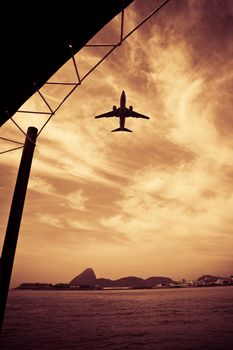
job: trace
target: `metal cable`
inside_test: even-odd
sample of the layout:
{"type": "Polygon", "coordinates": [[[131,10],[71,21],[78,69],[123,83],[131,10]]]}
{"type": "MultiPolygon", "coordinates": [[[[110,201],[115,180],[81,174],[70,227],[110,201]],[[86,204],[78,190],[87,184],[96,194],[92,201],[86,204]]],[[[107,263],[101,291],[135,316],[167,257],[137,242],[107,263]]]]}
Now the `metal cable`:
{"type": "Polygon", "coordinates": [[[0,154],[2,154],[17,150],[22,148],[25,146],[21,146],[16,148],[15,148],[4,151],[1,151],[0,154]]]}
{"type": "Polygon", "coordinates": [[[14,143],[18,144],[22,144],[23,146],[24,143],[12,140],[7,138],[1,137],[0,136],[0,140],[1,138],[2,140],[14,143]]]}
{"type": "Polygon", "coordinates": [[[35,144],[34,143],[31,139],[24,131],[14,120],[12,117],[10,118],[15,125],[25,136],[30,142],[34,144],[35,147],[35,144]]]}

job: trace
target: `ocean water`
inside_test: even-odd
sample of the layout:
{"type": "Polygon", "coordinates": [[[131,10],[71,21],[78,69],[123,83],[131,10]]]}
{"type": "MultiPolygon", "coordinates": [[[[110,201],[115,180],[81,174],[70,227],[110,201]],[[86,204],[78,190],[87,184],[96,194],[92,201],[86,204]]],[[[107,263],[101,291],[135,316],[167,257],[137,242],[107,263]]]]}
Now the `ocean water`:
{"type": "Polygon", "coordinates": [[[9,294],[3,329],[0,339],[0,350],[7,350],[15,349],[26,350],[49,349],[54,350],[64,349],[85,350],[111,349],[122,350],[158,350],[162,349],[173,350],[203,350],[210,349],[233,350],[233,286],[228,287],[189,288],[175,289],[87,291],[24,291],[20,290],[10,291],[9,294]]]}

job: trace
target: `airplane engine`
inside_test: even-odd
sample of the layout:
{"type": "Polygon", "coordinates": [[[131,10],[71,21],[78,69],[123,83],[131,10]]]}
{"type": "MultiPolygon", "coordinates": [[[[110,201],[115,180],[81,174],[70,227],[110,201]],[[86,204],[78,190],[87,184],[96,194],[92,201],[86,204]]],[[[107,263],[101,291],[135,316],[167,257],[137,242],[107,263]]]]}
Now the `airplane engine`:
{"type": "Polygon", "coordinates": [[[129,106],[130,113],[131,112],[133,111],[133,107],[131,106],[129,106]]]}
{"type": "Polygon", "coordinates": [[[113,109],[114,113],[115,112],[117,108],[114,104],[113,109]]]}

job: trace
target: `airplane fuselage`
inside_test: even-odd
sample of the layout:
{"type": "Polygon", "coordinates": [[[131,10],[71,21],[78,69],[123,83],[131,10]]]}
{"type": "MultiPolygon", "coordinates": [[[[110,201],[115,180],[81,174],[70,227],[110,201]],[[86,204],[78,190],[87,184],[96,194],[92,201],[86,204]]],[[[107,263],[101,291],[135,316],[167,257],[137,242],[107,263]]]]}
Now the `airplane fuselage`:
{"type": "Polygon", "coordinates": [[[125,120],[126,114],[127,109],[125,108],[126,106],[126,96],[124,91],[123,90],[120,98],[120,104],[119,115],[120,121],[119,119],[120,128],[124,128],[125,124],[125,120]]]}
{"type": "Polygon", "coordinates": [[[126,96],[124,91],[123,90],[120,98],[120,107],[123,109],[125,109],[126,103],[126,96]]]}

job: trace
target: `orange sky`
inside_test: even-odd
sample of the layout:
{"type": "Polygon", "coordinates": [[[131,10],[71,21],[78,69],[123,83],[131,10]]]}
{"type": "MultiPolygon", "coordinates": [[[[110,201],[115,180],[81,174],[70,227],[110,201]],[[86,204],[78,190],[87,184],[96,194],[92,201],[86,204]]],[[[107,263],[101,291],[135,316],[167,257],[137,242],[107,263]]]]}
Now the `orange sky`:
{"type": "MultiPolygon", "coordinates": [[[[92,267],[98,277],[115,278],[131,275],[146,278],[152,276],[168,276],[176,280],[196,278],[205,273],[228,276],[233,274],[233,235],[232,214],[233,204],[232,185],[233,163],[232,140],[233,12],[233,0],[171,0],[158,14],[153,17],[111,54],[71,95],[41,133],[34,156],[12,277],[12,287],[24,282],[68,282],[87,267],[92,267]],[[132,105],[136,111],[150,116],[150,120],[128,119],[125,124],[134,133],[110,133],[112,129],[118,127],[118,118],[94,120],[94,116],[111,110],[113,105],[118,105],[122,89],[126,92],[127,106],[132,105]]],[[[2,246],[14,186],[21,154],[21,150],[1,155],[0,212],[0,238],[2,246]]],[[[161,2],[137,0],[125,10],[125,34],[135,26],[161,2]]],[[[107,48],[84,48],[75,57],[81,78],[103,56],[107,48]]],[[[120,15],[101,31],[91,42],[115,42],[119,39],[120,15]]],[[[41,91],[54,109],[68,92],[68,87],[46,85],[41,91]]],[[[28,126],[42,127],[46,116],[16,113],[14,118],[26,132],[28,126]]],[[[74,66],[70,60],[50,81],[76,81],[74,66]]],[[[24,142],[24,135],[9,121],[1,127],[0,136],[12,138],[24,142]]],[[[43,110],[47,108],[37,93],[26,102],[22,109],[43,110]]],[[[8,149],[11,145],[1,141],[1,149],[8,149]]]]}

